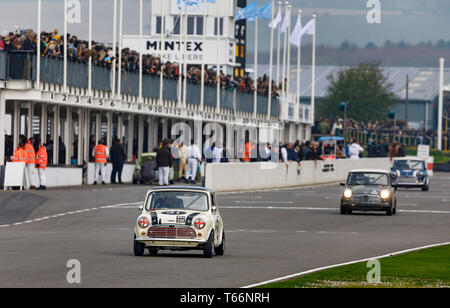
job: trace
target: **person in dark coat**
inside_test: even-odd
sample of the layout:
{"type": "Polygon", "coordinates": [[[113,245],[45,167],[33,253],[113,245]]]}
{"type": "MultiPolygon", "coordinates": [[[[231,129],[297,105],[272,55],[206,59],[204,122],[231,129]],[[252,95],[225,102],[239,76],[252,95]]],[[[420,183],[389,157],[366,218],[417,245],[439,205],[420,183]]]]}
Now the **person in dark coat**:
{"type": "Polygon", "coordinates": [[[111,183],[114,184],[118,183],[123,185],[122,180],[122,175],[123,167],[125,163],[126,159],[126,153],[124,148],[121,143],[120,139],[116,138],[115,140],[114,138],[113,144],[110,150],[110,159],[113,166],[113,168],[111,176],[111,183]],[[118,182],[115,181],[118,176],[118,182]]]}
{"type": "Polygon", "coordinates": [[[165,140],[161,149],[158,150],[156,160],[159,170],[159,185],[162,186],[168,186],[169,184],[169,176],[170,168],[172,165],[173,160],[171,151],[169,147],[168,146],[168,142],[169,141],[165,140]]]}

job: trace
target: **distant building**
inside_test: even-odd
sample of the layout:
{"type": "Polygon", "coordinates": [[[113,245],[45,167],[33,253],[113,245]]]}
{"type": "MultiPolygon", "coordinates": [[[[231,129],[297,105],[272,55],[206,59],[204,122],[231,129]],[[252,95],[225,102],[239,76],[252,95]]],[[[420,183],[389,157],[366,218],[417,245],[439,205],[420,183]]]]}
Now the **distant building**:
{"type": "MultiPolygon", "coordinates": [[[[393,84],[394,93],[400,98],[398,102],[393,109],[396,113],[398,120],[405,120],[406,79],[409,74],[409,93],[408,116],[408,123],[411,128],[422,129],[437,129],[438,102],[439,92],[439,68],[393,67],[384,67],[384,71],[388,78],[388,82],[393,84]]],[[[331,74],[335,74],[345,67],[333,66],[316,66],[316,104],[320,106],[320,100],[327,98],[327,91],[329,84],[327,77],[331,74]]],[[[301,81],[301,104],[308,104],[311,98],[311,66],[302,66],[301,81]]],[[[444,94],[444,117],[446,112],[450,112],[450,69],[446,68],[444,76],[444,85],[447,85],[444,94]]],[[[297,68],[293,66],[291,70],[291,91],[296,92],[296,82],[297,68]]],[[[258,69],[260,74],[269,74],[269,65],[261,65],[258,69]]]]}

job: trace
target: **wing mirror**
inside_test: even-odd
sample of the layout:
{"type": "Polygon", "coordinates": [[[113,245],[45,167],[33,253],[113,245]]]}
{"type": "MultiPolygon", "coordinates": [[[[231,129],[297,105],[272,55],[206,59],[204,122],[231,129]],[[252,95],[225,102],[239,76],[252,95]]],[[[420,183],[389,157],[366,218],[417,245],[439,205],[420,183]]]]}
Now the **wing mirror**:
{"type": "Polygon", "coordinates": [[[217,207],[216,206],[212,206],[212,212],[216,212],[217,211],[217,207]]]}
{"type": "Polygon", "coordinates": [[[141,204],[139,207],[139,212],[142,213],[144,208],[143,204],[142,206],[141,204]]]}
{"type": "Polygon", "coordinates": [[[346,187],[346,183],[343,182],[339,184],[341,185],[339,186],[346,187]]]}

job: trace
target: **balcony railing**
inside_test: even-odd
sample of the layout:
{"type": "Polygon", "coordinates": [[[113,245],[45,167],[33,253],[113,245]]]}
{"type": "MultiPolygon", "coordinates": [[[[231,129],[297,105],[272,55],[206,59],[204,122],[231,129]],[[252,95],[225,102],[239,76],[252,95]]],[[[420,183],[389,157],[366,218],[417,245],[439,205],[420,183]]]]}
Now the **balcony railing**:
{"type": "MultiPolygon", "coordinates": [[[[19,51],[8,52],[0,52],[0,80],[36,80],[36,56],[33,52],[19,51]]],[[[237,111],[253,113],[254,103],[254,98],[253,94],[221,89],[220,94],[220,108],[237,111]]],[[[63,59],[59,57],[46,56],[41,59],[41,82],[63,85],[63,59]]],[[[71,87],[88,88],[88,64],[74,61],[68,61],[67,85],[71,87]]],[[[112,88],[112,70],[101,66],[92,65],[92,90],[109,92],[112,88]]],[[[122,72],[121,89],[121,94],[139,96],[139,74],[135,72],[127,72],[122,72]]],[[[143,74],[143,98],[160,99],[160,77],[143,74]]],[[[178,101],[178,80],[164,79],[163,100],[178,101]]],[[[200,105],[201,88],[199,84],[187,83],[186,102],[189,104],[200,105]]],[[[217,97],[216,87],[205,86],[204,95],[204,105],[210,107],[216,107],[217,97]]],[[[268,98],[264,96],[258,96],[257,113],[267,115],[268,98]]],[[[276,117],[280,115],[279,99],[272,98],[271,115],[276,117]]],[[[119,86],[116,81],[116,91],[119,86]]]]}

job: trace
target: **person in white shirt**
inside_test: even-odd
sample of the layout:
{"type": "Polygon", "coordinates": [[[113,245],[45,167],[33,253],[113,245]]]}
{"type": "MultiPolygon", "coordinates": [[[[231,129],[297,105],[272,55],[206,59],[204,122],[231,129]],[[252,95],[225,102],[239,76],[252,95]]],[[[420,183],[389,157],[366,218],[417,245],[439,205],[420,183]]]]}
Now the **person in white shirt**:
{"type": "Polygon", "coordinates": [[[281,153],[281,157],[283,162],[287,165],[288,165],[288,155],[286,146],[284,146],[283,148],[282,146],[281,153]]]}
{"type": "Polygon", "coordinates": [[[360,159],[360,153],[361,155],[364,151],[364,150],[355,140],[349,148],[350,159],[352,160],[356,160],[360,159]]]}
{"type": "Polygon", "coordinates": [[[216,144],[216,146],[214,148],[212,156],[212,163],[221,163],[223,156],[223,149],[221,145],[220,144],[216,144]]]}
{"type": "Polygon", "coordinates": [[[198,146],[193,143],[192,145],[188,147],[187,152],[188,172],[187,177],[187,181],[189,181],[194,184],[195,184],[196,175],[197,175],[198,164],[201,160],[201,154],[199,149],[198,146]]]}

